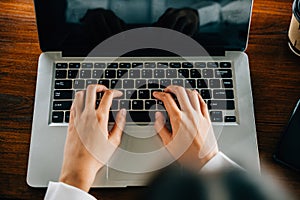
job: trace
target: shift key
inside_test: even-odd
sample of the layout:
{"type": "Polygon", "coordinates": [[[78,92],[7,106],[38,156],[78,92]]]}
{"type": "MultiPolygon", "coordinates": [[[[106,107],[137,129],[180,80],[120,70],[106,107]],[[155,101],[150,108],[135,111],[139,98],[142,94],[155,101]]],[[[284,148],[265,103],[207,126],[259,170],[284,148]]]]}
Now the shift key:
{"type": "Polygon", "coordinates": [[[53,104],[53,110],[70,110],[72,103],[72,101],[54,101],[53,104]]]}

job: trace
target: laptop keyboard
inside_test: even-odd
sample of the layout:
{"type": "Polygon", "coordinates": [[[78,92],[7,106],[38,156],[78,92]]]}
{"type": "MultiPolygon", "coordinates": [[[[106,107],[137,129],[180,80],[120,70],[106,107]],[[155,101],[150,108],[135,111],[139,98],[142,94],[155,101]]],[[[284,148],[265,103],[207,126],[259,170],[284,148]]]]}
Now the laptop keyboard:
{"type": "MultiPolygon", "coordinates": [[[[98,62],[55,62],[55,74],[50,123],[59,125],[64,124],[69,122],[70,108],[76,91],[84,90],[89,84],[101,84],[111,89],[116,89],[123,92],[123,97],[113,100],[110,114],[109,121],[113,123],[117,111],[124,107],[128,111],[127,116],[127,123],[131,122],[143,124],[155,121],[154,116],[156,111],[162,111],[167,116],[163,103],[152,96],[153,91],[161,91],[170,84],[177,85],[192,89],[196,89],[207,103],[211,118],[213,123],[232,123],[237,121],[235,103],[234,85],[232,67],[231,62],[116,62],[112,63],[98,62]]],[[[98,106],[102,95],[100,92],[97,96],[96,107],[98,106]]]]}

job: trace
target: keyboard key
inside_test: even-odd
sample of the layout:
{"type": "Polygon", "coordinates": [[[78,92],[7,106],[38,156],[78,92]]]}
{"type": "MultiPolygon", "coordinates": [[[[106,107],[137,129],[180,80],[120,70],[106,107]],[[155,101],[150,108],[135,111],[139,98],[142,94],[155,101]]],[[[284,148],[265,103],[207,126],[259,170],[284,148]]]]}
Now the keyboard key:
{"type": "Polygon", "coordinates": [[[146,100],[145,103],[145,109],[147,110],[151,110],[149,109],[153,110],[156,110],[156,100],[146,100]]]}
{"type": "Polygon", "coordinates": [[[55,89],[71,89],[72,87],[72,80],[55,80],[55,89]]]}
{"type": "Polygon", "coordinates": [[[194,64],[195,68],[206,68],[206,63],[204,62],[195,62],[194,64]]]}
{"type": "Polygon", "coordinates": [[[132,63],[132,68],[143,68],[143,63],[132,63]]]}
{"type": "Polygon", "coordinates": [[[92,69],[93,67],[93,63],[82,63],[82,68],[87,68],[92,69]]]}
{"type": "Polygon", "coordinates": [[[150,94],[151,92],[151,99],[156,99],[153,95],[154,92],[162,92],[162,90],[158,89],[153,89],[155,90],[151,90],[150,94]]]}
{"type": "Polygon", "coordinates": [[[121,69],[123,70],[117,70],[117,78],[128,78],[128,70],[127,70],[121,69]]]}
{"type": "Polygon", "coordinates": [[[64,118],[64,112],[52,112],[52,122],[55,123],[62,123],[64,118]]]}
{"type": "Polygon", "coordinates": [[[181,68],[181,63],[179,62],[171,62],[170,65],[171,68],[181,68]]]}
{"type": "Polygon", "coordinates": [[[105,70],[105,76],[103,77],[108,78],[116,78],[116,70],[105,70]]]}
{"type": "Polygon", "coordinates": [[[118,63],[108,63],[107,68],[116,68],[114,69],[118,68],[118,63]]]}
{"type": "Polygon", "coordinates": [[[209,89],[202,89],[200,92],[201,97],[204,99],[211,99],[211,90],[209,89]]]}
{"type": "Polygon", "coordinates": [[[182,64],[182,68],[193,68],[193,64],[189,62],[183,62],[182,64]]]}
{"type": "Polygon", "coordinates": [[[217,110],[234,110],[235,108],[234,101],[232,100],[208,100],[208,109],[217,110]]]}
{"type": "Polygon", "coordinates": [[[154,72],[154,78],[165,78],[165,70],[163,69],[155,69],[154,72]]]}
{"type": "Polygon", "coordinates": [[[114,79],[110,80],[110,88],[113,89],[118,89],[122,88],[122,80],[117,79],[114,79]]]}
{"type": "Polygon", "coordinates": [[[91,78],[91,70],[80,70],[80,78],[91,78]]]}
{"type": "Polygon", "coordinates": [[[93,70],[92,77],[93,78],[99,79],[103,77],[104,71],[105,70],[93,70]]]}
{"type": "Polygon", "coordinates": [[[210,79],[209,82],[209,87],[212,88],[220,88],[221,87],[220,82],[220,80],[218,79],[210,79]]]}
{"type": "Polygon", "coordinates": [[[74,86],[73,84],[74,89],[85,89],[85,81],[83,80],[74,80],[74,86]]]}
{"type": "Polygon", "coordinates": [[[68,70],[68,78],[77,78],[78,76],[78,74],[79,70],[68,70]]]}
{"type": "Polygon", "coordinates": [[[131,68],[131,63],[120,63],[119,66],[119,68],[131,68]]]}
{"type": "Polygon", "coordinates": [[[208,88],[208,84],[206,79],[198,79],[197,82],[197,88],[208,88]]]}
{"type": "Polygon", "coordinates": [[[69,68],[74,68],[79,69],[81,65],[79,64],[81,63],[69,63],[69,68]]]}
{"type": "Polygon", "coordinates": [[[153,111],[147,112],[149,111],[129,111],[127,115],[126,116],[126,121],[129,122],[133,122],[137,123],[142,122],[148,122],[148,123],[155,120],[154,119],[155,112],[153,111]]]}
{"type": "Polygon", "coordinates": [[[223,79],[222,82],[224,88],[233,88],[233,81],[230,79],[223,79]]]}
{"type": "Polygon", "coordinates": [[[208,68],[218,68],[219,67],[219,63],[217,62],[208,62],[207,65],[208,68]]]}
{"type": "Polygon", "coordinates": [[[101,79],[98,81],[98,85],[99,84],[106,86],[108,89],[109,87],[109,80],[101,79]]]}
{"type": "Polygon", "coordinates": [[[201,74],[200,70],[194,69],[192,69],[190,70],[191,78],[201,78],[201,74]]]}
{"type": "Polygon", "coordinates": [[[203,69],[202,74],[204,78],[213,78],[214,74],[212,69],[203,69]]]}
{"type": "Polygon", "coordinates": [[[55,90],[54,93],[54,99],[72,99],[73,97],[73,90],[55,90]]]}
{"type": "Polygon", "coordinates": [[[66,63],[56,63],[56,68],[64,68],[64,69],[68,68],[68,64],[66,63]]]}
{"type": "Polygon", "coordinates": [[[179,69],[178,72],[178,77],[183,78],[190,78],[189,75],[189,70],[187,69],[179,69]]]}
{"type": "Polygon", "coordinates": [[[143,69],[141,73],[142,74],[142,78],[152,78],[153,76],[152,70],[150,69],[143,69]]]}
{"type": "Polygon", "coordinates": [[[160,79],[160,88],[165,88],[169,86],[170,84],[171,86],[171,80],[169,79],[160,79]]]}
{"type": "Polygon", "coordinates": [[[157,68],[168,68],[168,66],[169,66],[167,62],[160,62],[157,64],[157,68]]]}
{"type": "Polygon", "coordinates": [[[158,79],[149,79],[148,82],[148,86],[147,84],[148,88],[154,89],[152,88],[159,88],[160,87],[158,79]]]}
{"type": "Polygon", "coordinates": [[[196,88],[196,83],[195,79],[186,79],[185,82],[185,87],[188,88],[196,88]]]}
{"type": "Polygon", "coordinates": [[[233,90],[213,90],[213,98],[218,99],[233,99],[234,97],[234,95],[233,90]]]}
{"type": "Polygon", "coordinates": [[[72,103],[72,101],[54,101],[53,104],[53,110],[70,110],[72,103]]]}
{"type": "Polygon", "coordinates": [[[150,94],[149,90],[138,90],[138,98],[141,99],[149,99],[150,98],[150,94]]]}
{"type": "Polygon", "coordinates": [[[224,121],[227,122],[236,122],[236,117],[234,116],[225,116],[224,121]]]}
{"type": "Polygon", "coordinates": [[[140,70],[134,69],[130,70],[129,71],[129,78],[140,78],[141,77],[140,74],[140,70]]]}
{"type": "Polygon", "coordinates": [[[119,110],[119,100],[113,99],[112,101],[111,110],[119,110]]]}
{"type": "Polygon", "coordinates": [[[125,98],[128,99],[137,99],[137,90],[126,90],[125,94],[125,98]]]}
{"type": "Polygon", "coordinates": [[[231,69],[219,69],[215,71],[215,77],[218,78],[232,78],[232,73],[231,69]]]}
{"type": "Polygon", "coordinates": [[[145,64],[145,68],[155,68],[156,66],[155,62],[146,62],[145,64]]]}
{"type": "Polygon", "coordinates": [[[126,110],[130,110],[131,108],[131,101],[129,100],[120,100],[120,109],[125,108],[126,110]]]}
{"type": "Polygon", "coordinates": [[[89,79],[91,80],[86,80],[86,87],[88,87],[88,85],[95,84],[97,84],[97,80],[93,79],[89,79]]]}
{"type": "Polygon", "coordinates": [[[222,122],[223,120],[223,116],[222,111],[211,111],[210,113],[210,117],[212,122],[222,122]]]}
{"type": "Polygon", "coordinates": [[[70,111],[66,111],[65,114],[65,122],[68,123],[69,123],[70,117],[70,111]]]}
{"type": "Polygon", "coordinates": [[[146,88],[146,80],[140,79],[136,80],[135,81],[136,88],[146,88]]]}
{"type": "Polygon", "coordinates": [[[123,88],[127,89],[128,88],[134,88],[134,80],[132,80],[124,79],[123,82],[123,88]]]}
{"type": "Polygon", "coordinates": [[[166,78],[177,78],[177,70],[175,69],[167,69],[166,72],[166,78]]]}
{"type": "Polygon", "coordinates": [[[143,100],[132,100],[132,109],[135,110],[140,110],[144,109],[143,100]]]}
{"type": "Polygon", "coordinates": [[[106,64],[104,63],[95,63],[94,66],[94,68],[105,68],[106,66],[106,64]]]}
{"type": "Polygon", "coordinates": [[[182,86],[183,88],[184,84],[182,79],[173,79],[172,82],[173,85],[182,86]]]}
{"type": "Polygon", "coordinates": [[[67,70],[56,70],[55,78],[66,78],[67,74],[67,70]]]}
{"type": "Polygon", "coordinates": [[[231,68],[231,63],[229,62],[221,62],[220,65],[221,68],[231,68]]]}

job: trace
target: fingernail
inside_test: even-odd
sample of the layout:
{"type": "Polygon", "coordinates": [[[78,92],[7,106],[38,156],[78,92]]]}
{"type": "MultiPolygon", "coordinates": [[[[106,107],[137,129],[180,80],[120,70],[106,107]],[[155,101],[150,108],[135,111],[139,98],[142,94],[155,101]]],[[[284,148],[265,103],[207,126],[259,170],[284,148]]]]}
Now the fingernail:
{"type": "Polygon", "coordinates": [[[124,109],[121,109],[121,114],[122,116],[126,116],[126,109],[122,108],[124,109]]]}

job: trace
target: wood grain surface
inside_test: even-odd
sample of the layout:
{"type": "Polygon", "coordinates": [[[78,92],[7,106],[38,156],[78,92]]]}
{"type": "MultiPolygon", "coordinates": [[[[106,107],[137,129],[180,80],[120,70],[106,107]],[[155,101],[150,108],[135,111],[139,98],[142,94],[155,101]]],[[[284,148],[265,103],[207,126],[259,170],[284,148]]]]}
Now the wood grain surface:
{"type": "MultiPolygon", "coordinates": [[[[39,46],[33,3],[33,0],[0,0],[0,7],[0,199],[42,199],[46,190],[29,187],[26,183],[26,175],[33,109],[38,57],[41,52],[39,46]]],[[[247,53],[249,57],[257,130],[260,157],[263,175],[267,175],[282,184],[297,197],[300,198],[300,174],[279,165],[272,160],[272,155],[295,104],[300,97],[300,57],[295,56],[289,49],[287,43],[287,32],[292,14],[291,10],[292,0],[255,0],[254,5],[250,35],[247,53]]],[[[92,189],[91,193],[100,199],[131,199],[140,192],[142,192],[144,188],[127,188],[123,189],[92,189]]]]}

